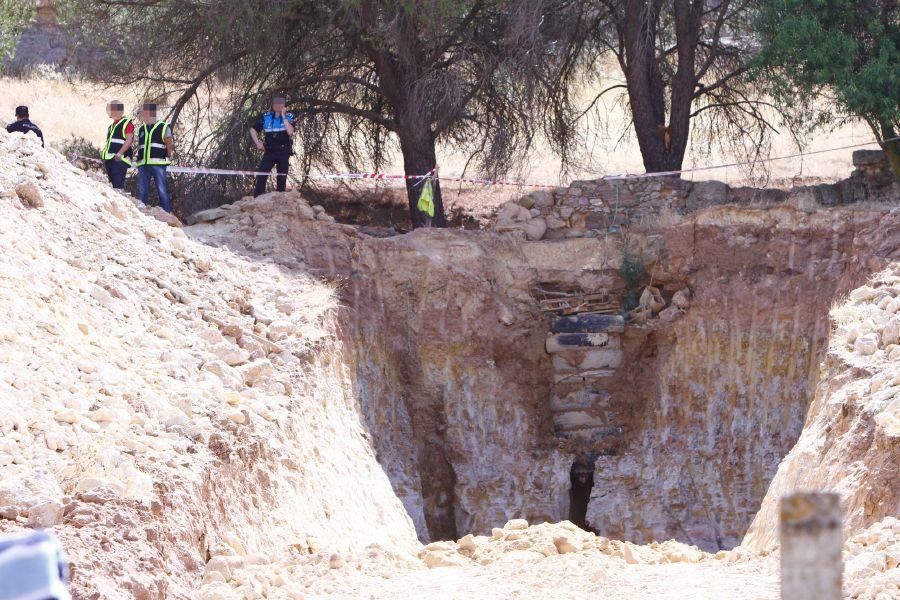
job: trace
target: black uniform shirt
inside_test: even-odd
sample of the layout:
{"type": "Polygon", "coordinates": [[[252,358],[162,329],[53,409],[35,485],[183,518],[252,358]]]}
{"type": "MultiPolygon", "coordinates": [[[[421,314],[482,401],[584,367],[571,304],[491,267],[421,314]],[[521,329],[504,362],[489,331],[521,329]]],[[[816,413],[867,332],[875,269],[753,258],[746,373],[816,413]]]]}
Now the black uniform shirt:
{"type": "Polygon", "coordinates": [[[16,121],[8,125],[6,129],[9,133],[17,132],[24,133],[33,132],[40,138],[43,146],[44,144],[44,139],[41,130],[27,118],[25,119],[16,121]]]}

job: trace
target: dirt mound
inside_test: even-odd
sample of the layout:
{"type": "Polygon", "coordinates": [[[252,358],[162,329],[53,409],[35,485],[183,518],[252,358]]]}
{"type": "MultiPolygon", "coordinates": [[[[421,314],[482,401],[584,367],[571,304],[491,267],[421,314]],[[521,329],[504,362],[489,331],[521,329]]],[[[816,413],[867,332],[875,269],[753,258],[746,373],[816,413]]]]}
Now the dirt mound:
{"type": "Polygon", "coordinates": [[[208,559],[221,554],[253,555],[315,542],[321,548],[345,551],[378,540],[387,546],[413,548],[414,530],[365,438],[352,388],[343,371],[333,320],[335,301],[332,289],[305,276],[193,242],[182,231],[147,216],[129,199],[94,181],[27,136],[0,134],[0,533],[26,527],[53,527],[73,560],[74,588],[77,597],[192,598],[208,559]]]}

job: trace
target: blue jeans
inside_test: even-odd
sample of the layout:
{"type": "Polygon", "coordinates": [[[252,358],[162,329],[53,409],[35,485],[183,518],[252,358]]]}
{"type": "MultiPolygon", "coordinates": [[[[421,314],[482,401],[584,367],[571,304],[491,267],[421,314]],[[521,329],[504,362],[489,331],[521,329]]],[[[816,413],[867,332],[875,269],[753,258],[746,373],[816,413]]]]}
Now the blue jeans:
{"type": "Polygon", "coordinates": [[[166,187],[166,171],[167,167],[163,165],[146,165],[138,167],[138,190],[139,198],[146,206],[148,204],[151,176],[155,182],[160,201],[160,206],[167,212],[171,213],[172,209],[166,187]]]}

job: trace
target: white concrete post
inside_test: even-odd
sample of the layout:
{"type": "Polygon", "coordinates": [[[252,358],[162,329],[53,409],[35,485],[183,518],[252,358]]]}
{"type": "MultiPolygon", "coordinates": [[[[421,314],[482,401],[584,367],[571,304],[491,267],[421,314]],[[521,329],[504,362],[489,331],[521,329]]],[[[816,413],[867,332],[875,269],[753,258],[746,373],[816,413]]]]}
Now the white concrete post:
{"type": "Polygon", "coordinates": [[[781,600],[842,600],[842,520],[839,495],[827,493],[799,493],[782,498],[780,520],[781,560],[781,600]]]}

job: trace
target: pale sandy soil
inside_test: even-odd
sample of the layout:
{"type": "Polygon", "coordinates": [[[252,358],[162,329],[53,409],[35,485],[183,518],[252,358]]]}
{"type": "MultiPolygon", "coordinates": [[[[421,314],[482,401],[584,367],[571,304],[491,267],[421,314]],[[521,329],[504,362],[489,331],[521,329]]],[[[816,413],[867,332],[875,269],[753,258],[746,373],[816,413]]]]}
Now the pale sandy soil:
{"type": "Polygon", "coordinates": [[[333,598],[439,598],[449,600],[479,598],[503,598],[523,600],[603,598],[610,599],[733,600],[766,600],[778,598],[778,565],[774,559],[760,559],[745,563],[727,564],[712,562],[689,564],[626,565],[615,559],[578,554],[555,556],[532,562],[496,563],[486,567],[444,567],[400,573],[387,578],[347,574],[347,567],[334,575],[335,581],[327,595],[333,598]]]}

